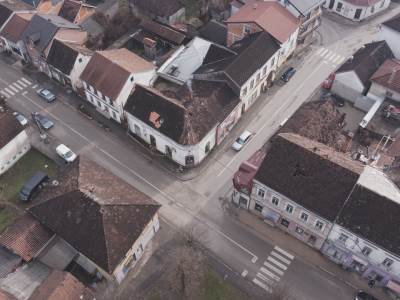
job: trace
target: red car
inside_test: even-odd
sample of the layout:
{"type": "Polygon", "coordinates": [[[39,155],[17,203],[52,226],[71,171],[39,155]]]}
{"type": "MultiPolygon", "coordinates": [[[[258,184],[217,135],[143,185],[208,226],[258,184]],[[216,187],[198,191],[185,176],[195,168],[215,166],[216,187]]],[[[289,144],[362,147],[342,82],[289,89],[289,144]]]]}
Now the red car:
{"type": "Polygon", "coordinates": [[[335,73],[331,73],[328,77],[328,78],[325,79],[322,85],[323,88],[327,90],[330,90],[332,87],[333,83],[335,79],[335,73]]]}

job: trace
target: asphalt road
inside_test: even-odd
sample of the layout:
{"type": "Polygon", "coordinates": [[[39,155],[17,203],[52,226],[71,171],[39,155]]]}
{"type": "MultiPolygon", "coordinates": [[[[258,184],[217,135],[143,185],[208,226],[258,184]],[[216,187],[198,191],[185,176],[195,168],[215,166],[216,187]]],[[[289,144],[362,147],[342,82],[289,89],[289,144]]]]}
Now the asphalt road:
{"type": "MultiPolygon", "coordinates": [[[[169,224],[176,227],[189,226],[201,232],[206,244],[219,260],[237,274],[247,272],[244,280],[256,280],[262,284],[268,281],[272,270],[282,283],[288,286],[298,295],[297,299],[352,299],[354,290],[303,261],[301,257],[290,257],[284,254],[288,251],[262,238],[247,228],[236,223],[222,210],[219,199],[229,194],[232,187],[232,176],[242,162],[263,145],[274,133],[282,122],[293,114],[302,103],[306,101],[319,86],[324,79],[361,45],[374,39],[375,27],[369,24],[351,30],[352,36],[338,33],[339,39],[325,46],[313,46],[308,54],[300,59],[289,62],[297,67],[298,71],[289,83],[281,87],[272,95],[263,95],[219,148],[213,152],[202,173],[194,179],[182,182],[144,156],[138,146],[127,139],[121,139],[113,133],[106,132],[94,122],[84,118],[68,100],[69,95],[60,93],[56,102],[49,105],[36,95],[37,83],[31,78],[23,74],[18,66],[12,66],[0,61],[0,91],[6,92],[10,96],[8,101],[11,107],[27,115],[34,111],[39,111],[47,115],[54,121],[55,125],[50,134],[71,148],[75,152],[89,157],[161,203],[161,216],[169,224]],[[230,145],[234,138],[245,128],[253,132],[255,136],[240,153],[231,152],[230,145]],[[273,270],[277,257],[281,265],[277,270],[273,270]],[[256,274],[264,272],[264,276],[256,274]]],[[[49,148],[50,153],[55,151],[49,148]]]]}

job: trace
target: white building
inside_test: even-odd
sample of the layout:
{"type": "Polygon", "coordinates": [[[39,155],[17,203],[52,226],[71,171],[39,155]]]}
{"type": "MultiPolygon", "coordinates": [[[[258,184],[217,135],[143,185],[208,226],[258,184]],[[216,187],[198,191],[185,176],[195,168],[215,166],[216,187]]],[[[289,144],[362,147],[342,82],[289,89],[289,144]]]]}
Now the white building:
{"type": "Polygon", "coordinates": [[[114,50],[98,51],[93,55],[80,77],[83,83],[86,99],[96,107],[98,111],[108,118],[111,118],[120,123],[123,118],[123,108],[136,83],[149,86],[155,75],[155,66],[124,48],[123,48],[114,50]]]}
{"type": "Polygon", "coordinates": [[[372,75],[371,80],[372,84],[369,93],[382,99],[389,98],[396,101],[400,102],[400,60],[394,59],[387,59],[377,71],[372,75]]]}
{"type": "Polygon", "coordinates": [[[1,130],[0,137],[0,175],[6,172],[10,168],[30,149],[30,145],[28,137],[26,132],[23,126],[17,121],[15,117],[6,105],[0,101],[0,126],[1,130]]]}
{"type": "MultiPolygon", "coordinates": [[[[101,275],[107,279],[121,283],[125,276],[139,261],[148,245],[159,229],[158,211],[160,207],[155,201],[93,162],[81,156],[60,175],[58,187],[48,186],[42,189],[39,195],[41,201],[29,208],[29,213],[47,227],[75,251],[74,255],[66,257],[66,251],[59,247],[59,243],[54,244],[50,243],[49,248],[57,247],[55,252],[59,259],[52,263],[66,260],[68,265],[72,260],[92,275],[101,275]]],[[[47,258],[39,257],[43,262],[50,262],[49,253],[52,249],[43,249],[47,254],[47,258]]]]}
{"type": "Polygon", "coordinates": [[[153,148],[178,164],[185,167],[189,167],[199,164],[225,137],[240,117],[241,113],[239,100],[224,83],[215,83],[193,80],[189,85],[175,86],[159,80],[155,84],[156,89],[137,86],[125,105],[124,110],[130,133],[141,139],[153,148]]]}
{"type": "Polygon", "coordinates": [[[397,16],[381,24],[380,29],[379,36],[387,42],[391,49],[397,59],[400,59],[400,16],[397,16]]]}
{"type": "Polygon", "coordinates": [[[325,8],[344,17],[353,21],[361,21],[367,18],[377,14],[388,8],[390,4],[390,0],[327,0],[324,5],[325,8]]]}
{"type": "MultiPolygon", "coordinates": [[[[358,163],[326,146],[295,134],[287,133],[278,135],[265,157],[253,180],[253,185],[247,208],[271,225],[275,225],[314,248],[320,249],[332,228],[335,218],[358,179],[363,167],[358,163]]],[[[241,190],[234,190],[233,200],[241,196],[241,190]]]]}

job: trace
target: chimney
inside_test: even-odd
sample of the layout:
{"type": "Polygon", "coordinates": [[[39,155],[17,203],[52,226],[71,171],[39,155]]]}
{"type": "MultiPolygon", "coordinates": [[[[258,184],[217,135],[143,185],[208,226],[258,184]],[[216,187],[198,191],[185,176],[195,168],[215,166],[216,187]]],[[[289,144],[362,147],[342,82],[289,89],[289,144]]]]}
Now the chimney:
{"type": "Polygon", "coordinates": [[[157,52],[156,45],[157,44],[155,40],[148,38],[144,38],[143,41],[145,53],[146,57],[147,57],[150,59],[155,59],[156,57],[157,52]]]}

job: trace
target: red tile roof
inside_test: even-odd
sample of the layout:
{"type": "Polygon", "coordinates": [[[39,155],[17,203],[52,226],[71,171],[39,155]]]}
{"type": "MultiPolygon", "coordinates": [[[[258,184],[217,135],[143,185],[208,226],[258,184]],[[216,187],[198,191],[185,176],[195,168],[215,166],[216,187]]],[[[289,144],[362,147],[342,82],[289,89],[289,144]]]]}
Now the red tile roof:
{"type": "Polygon", "coordinates": [[[249,1],[236,13],[225,22],[230,23],[241,23],[254,22],[271,35],[281,43],[286,42],[290,36],[299,26],[299,20],[294,17],[290,12],[277,2],[269,2],[258,0],[252,0],[254,1],[249,1]]]}
{"type": "Polygon", "coordinates": [[[372,76],[370,80],[379,84],[389,89],[400,93],[400,60],[394,59],[387,59],[383,64],[372,76]]]}
{"type": "Polygon", "coordinates": [[[0,236],[0,245],[8,249],[12,252],[18,255],[25,261],[30,261],[47,243],[53,235],[50,231],[43,227],[38,221],[31,217],[27,215],[25,215],[7,228],[0,236]]]}

